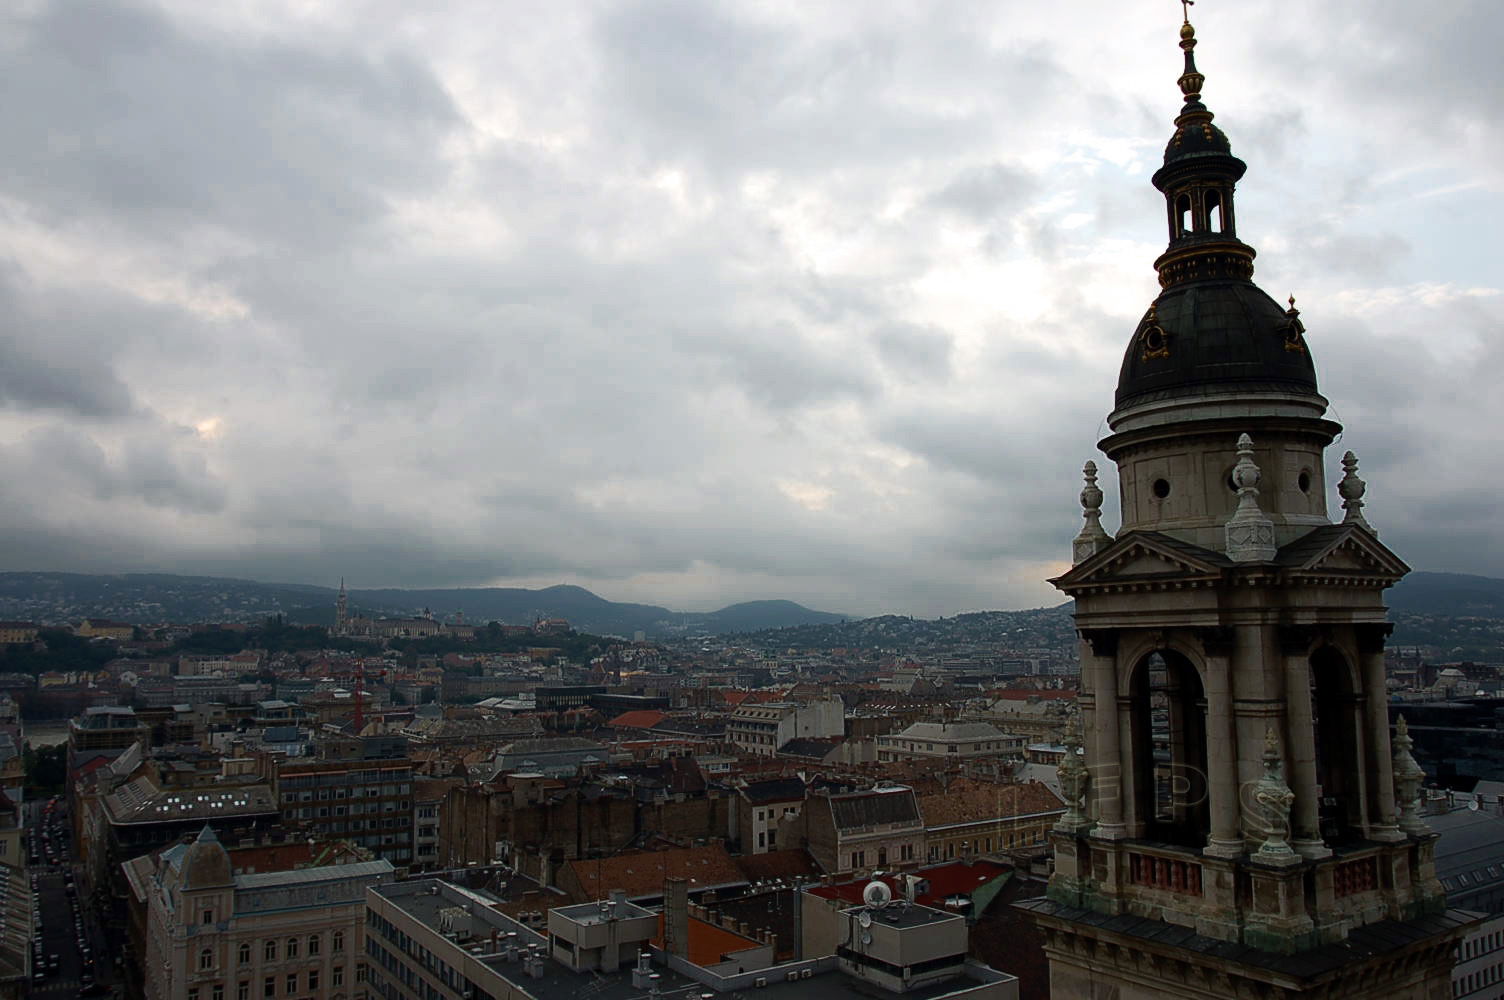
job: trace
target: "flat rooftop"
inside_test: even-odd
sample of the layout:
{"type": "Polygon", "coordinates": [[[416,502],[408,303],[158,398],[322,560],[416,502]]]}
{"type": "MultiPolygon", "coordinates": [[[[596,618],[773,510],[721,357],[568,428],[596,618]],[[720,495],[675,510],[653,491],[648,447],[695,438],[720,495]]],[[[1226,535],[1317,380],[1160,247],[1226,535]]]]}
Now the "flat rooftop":
{"type": "Polygon", "coordinates": [[[894,902],[880,908],[873,908],[864,906],[854,907],[843,912],[847,914],[855,914],[863,910],[870,911],[873,926],[883,925],[901,928],[912,928],[945,921],[964,920],[960,914],[949,913],[926,906],[917,904],[910,905],[900,902],[894,902]]]}
{"type": "Polygon", "coordinates": [[[767,986],[754,991],[739,990],[744,995],[753,992],[760,998],[766,997],[770,1000],[826,1000],[831,997],[840,1000],[936,1000],[957,992],[975,988],[984,981],[1007,981],[1013,978],[990,969],[991,975],[987,980],[975,979],[964,975],[956,978],[909,989],[902,993],[895,993],[837,971],[818,973],[808,979],[799,979],[791,982],[769,975],[767,986]]]}
{"type": "MultiPolygon", "coordinates": [[[[615,974],[577,973],[547,956],[548,944],[544,936],[493,908],[494,896],[432,880],[387,884],[374,890],[437,934],[440,927],[440,911],[470,905],[471,940],[458,944],[521,992],[541,1000],[572,1000],[583,995],[595,1000],[640,1000],[644,992],[632,986],[629,967],[615,974]],[[520,960],[508,962],[501,950],[509,933],[517,934],[513,940],[520,948],[536,943],[545,953],[542,978],[528,977],[520,960]],[[494,929],[502,937],[499,946],[492,952],[490,936],[494,929]],[[439,884],[439,894],[422,891],[439,884]]],[[[661,967],[657,967],[659,993],[665,996],[692,997],[705,989],[701,984],[661,967]]],[[[568,909],[595,908],[595,904],[583,904],[568,909]]]]}
{"type": "Polygon", "coordinates": [[[626,901],[613,904],[616,912],[604,911],[598,903],[590,902],[569,906],[555,907],[549,912],[556,912],[570,921],[586,926],[601,924],[613,919],[630,919],[655,916],[655,912],[626,901]]]}

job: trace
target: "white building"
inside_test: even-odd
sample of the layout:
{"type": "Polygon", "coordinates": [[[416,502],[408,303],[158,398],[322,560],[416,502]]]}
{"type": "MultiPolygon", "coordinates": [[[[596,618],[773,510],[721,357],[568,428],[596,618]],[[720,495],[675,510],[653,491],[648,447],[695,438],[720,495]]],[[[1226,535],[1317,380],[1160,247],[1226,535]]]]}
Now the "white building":
{"type": "Polygon", "coordinates": [[[953,761],[1005,755],[1021,755],[1025,741],[1023,737],[1006,734],[989,722],[915,722],[899,733],[879,735],[876,739],[878,761],[930,758],[953,761]]]}
{"type": "Polygon", "coordinates": [[[838,697],[810,699],[801,703],[775,702],[740,706],[727,724],[726,739],[741,751],[764,756],[774,756],[782,745],[796,738],[825,738],[845,735],[845,711],[843,703],[838,697]]]}

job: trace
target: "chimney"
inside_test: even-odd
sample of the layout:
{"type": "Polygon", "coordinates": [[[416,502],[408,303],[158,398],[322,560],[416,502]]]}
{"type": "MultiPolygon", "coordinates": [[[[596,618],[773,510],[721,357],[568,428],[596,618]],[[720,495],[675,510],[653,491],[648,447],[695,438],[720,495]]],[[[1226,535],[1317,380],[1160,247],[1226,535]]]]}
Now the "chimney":
{"type": "Polygon", "coordinates": [[[664,950],[669,954],[684,957],[687,953],[689,930],[688,895],[688,881],[681,877],[670,877],[665,879],[665,917],[664,950]]]}

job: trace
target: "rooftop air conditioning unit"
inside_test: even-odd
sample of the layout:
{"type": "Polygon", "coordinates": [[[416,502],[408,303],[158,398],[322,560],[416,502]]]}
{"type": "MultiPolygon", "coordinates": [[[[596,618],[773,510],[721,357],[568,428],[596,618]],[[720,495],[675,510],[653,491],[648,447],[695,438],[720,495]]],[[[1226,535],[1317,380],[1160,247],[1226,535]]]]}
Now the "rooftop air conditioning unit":
{"type": "Polygon", "coordinates": [[[800,977],[803,979],[811,978],[813,974],[813,970],[810,968],[805,968],[800,971],[800,977]]]}
{"type": "Polygon", "coordinates": [[[792,982],[797,980],[799,977],[798,970],[791,970],[786,975],[786,981],[792,982]]]}
{"type": "Polygon", "coordinates": [[[759,977],[754,980],[754,987],[759,988],[765,988],[767,985],[767,981],[766,977],[759,977]]]}

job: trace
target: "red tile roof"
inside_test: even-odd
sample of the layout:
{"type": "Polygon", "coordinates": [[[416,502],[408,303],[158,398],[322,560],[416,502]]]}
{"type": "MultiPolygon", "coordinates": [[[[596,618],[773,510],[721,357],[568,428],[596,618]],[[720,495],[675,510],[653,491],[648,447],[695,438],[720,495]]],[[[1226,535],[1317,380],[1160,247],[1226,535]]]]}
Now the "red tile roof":
{"type": "MultiPolygon", "coordinates": [[[[759,942],[696,917],[690,916],[688,923],[687,959],[696,966],[709,966],[719,964],[735,953],[759,947],[759,942]]],[[[661,912],[658,916],[658,930],[651,942],[655,947],[662,948],[664,916],[661,912]]]]}
{"type": "MultiPolygon", "coordinates": [[[[997,879],[1010,875],[1013,869],[1009,866],[983,860],[977,860],[969,863],[959,861],[921,868],[909,873],[928,882],[927,890],[917,895],[916,902],[922,905],[944,909],[946,897],[961,895],[970,896],[973,892],[997,879]]],[[[806,890],[822,898],[840,900],[856,905],[861,903],[866,885],[875,880],[885,882],[893,892],[894,898],[902,898],[905,886],[902,878],[895,875],[885,875],[875,879],[862,879],[840,884],[816,886],[806,890]]]]}
{"type": "Polygon", "coordinates": [[[567,863],[586,900],[604,899],[611,890],[619,889],[634,897],[661,894],[666,877],[680,877],[689,880],[691,892],[715,886],[743,884],[746,880],[723,846],[718,843],[710,846],[657,852],[646,852],[596,860],[575,860],[567,863]]]}
{"type": "Polygon", "coordinates": [[[662,722],[668,717],[665,713],[652,710],[633,710],[624,713],[611,720],[608,725],[615,728],[650,729],[662,722]]]}

